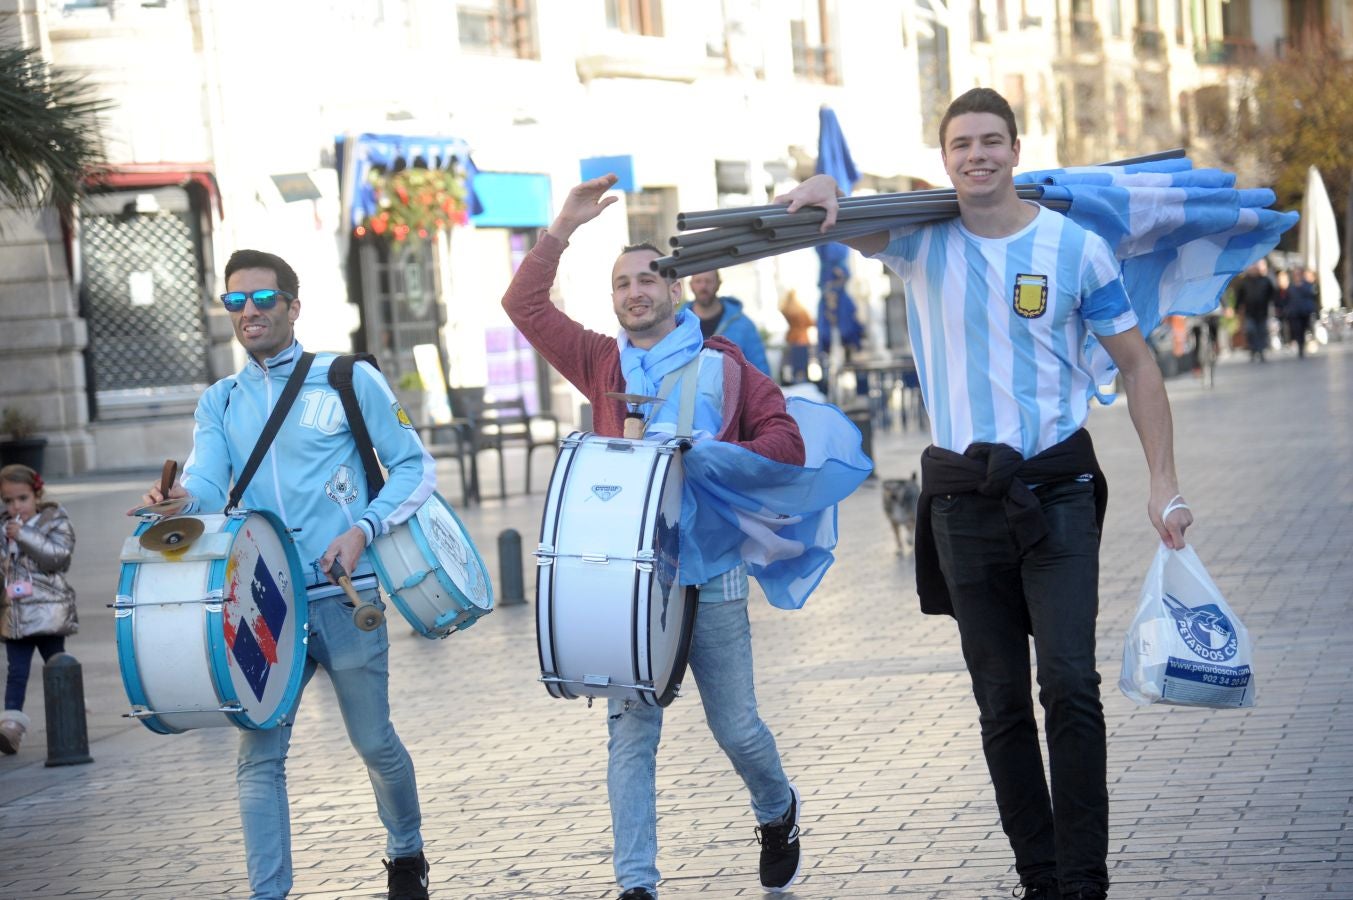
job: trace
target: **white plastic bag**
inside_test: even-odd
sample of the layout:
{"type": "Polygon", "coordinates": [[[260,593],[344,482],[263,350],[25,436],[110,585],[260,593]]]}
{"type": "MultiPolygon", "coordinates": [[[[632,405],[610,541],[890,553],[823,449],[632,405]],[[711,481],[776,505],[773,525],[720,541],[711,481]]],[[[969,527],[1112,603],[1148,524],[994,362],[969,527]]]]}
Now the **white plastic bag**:
{"type": "Polygon", "coordinates": [[[1251,671],[1252,648],[1248,632],[1224,599],[1191,546],[1175,551],[1161,545],[1146,576],[1136,617],[1126,634],[1119,688],[1130,699],[1140,705],[1159,703],[1216,708],[1240,708],[1254,705],[1255,685],[1251,671]]]}

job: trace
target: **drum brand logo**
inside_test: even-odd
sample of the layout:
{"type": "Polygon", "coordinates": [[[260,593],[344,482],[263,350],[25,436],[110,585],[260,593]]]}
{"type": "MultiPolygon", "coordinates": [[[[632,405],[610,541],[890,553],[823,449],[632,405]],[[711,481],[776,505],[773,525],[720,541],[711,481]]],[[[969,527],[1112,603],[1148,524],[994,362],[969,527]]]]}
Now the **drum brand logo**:
{"type": "Polygon", "coordinates": [[[1048,290],[1048,276],[1025,274],[1018,274],[1015,280],[1013,302],[1015,312],[1023,318],[1035,318],[1043,315],[1046,310],[1048,290]]]}
{"type": "Polygon", "coordinates": [[[590,488],[594,494],[603,501],[609,501],[623,489],[618,485],[594,485],[590,488]]]}
{"type": "Polygon", "coordinates": [[[1201,659],[1217,663],[1224,662],[1234,657],[1238,649],[1238,639],[1233,625],[1215,604],[1207,604],[1197,607],[1190,607],[1170,594],[1164,594],[1162,601],[1173,618],[1180,637],[1192,652],[1201,659]]]}

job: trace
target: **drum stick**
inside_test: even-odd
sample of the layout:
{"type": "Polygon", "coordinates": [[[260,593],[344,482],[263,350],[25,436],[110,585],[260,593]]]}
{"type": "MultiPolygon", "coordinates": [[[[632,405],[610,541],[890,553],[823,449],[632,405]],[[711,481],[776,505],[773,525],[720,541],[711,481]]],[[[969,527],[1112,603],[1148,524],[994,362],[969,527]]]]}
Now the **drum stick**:
{"type": "Polygon", "coordinates": [[[171,459],[167,459],[164,463],[159,484],[161,496],[161,500],[165,500],[169,499],[170,493],[176,479],[178,470],[178,464],[176,460],[171,459]]]}
{"type": "Polygon", "coordinates": [[[353,621],[361,631],[372,631],[379,627],[384,621],[384,614],[377,606],[363,601],[353,586],[350,577],[336,558],[330,569],[329,573],[343,590],[354,607],[353,621]]]}

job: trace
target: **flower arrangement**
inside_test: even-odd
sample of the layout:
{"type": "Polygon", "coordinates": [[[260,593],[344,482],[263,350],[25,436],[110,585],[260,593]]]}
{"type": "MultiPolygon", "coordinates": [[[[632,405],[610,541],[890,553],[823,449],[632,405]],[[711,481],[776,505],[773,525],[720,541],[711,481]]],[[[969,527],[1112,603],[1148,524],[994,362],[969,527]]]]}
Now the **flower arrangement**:
{"type": "Polygon", "coordinates": [[[374,210],[355,230],[356,237],[363,237],[369,233],[378,237],[388,236],[399,242],[411,237],[426,238],[433,232],[465,224],[468,220],[466,179],[458,167],[453,165],[447,169],[434,169],[410,167],[391,173],[373,169],[367,179],[375,198],[374,210]]]}

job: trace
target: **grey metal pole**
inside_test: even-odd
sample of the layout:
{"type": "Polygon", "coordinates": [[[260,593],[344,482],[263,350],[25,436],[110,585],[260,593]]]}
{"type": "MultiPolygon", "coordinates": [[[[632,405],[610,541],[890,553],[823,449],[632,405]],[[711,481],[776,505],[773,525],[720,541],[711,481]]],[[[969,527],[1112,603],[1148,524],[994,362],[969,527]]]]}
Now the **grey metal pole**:
{"type": "Polygon", "coordinates": [[[93,761],[89,753],[81,666],[74,657],[66,653],[59,653],[49,659],[43,668],[48,755],[45,765],[49,767],[89,763],[93,761]]]}
{"type": "Polygon", "coordinates": [[[514,529],[508,528],[499,533],[498,544],[500,567],[500,580],[498,601],[500,605],[512,605],[525,603],[524,584],[522,564],[521,535],[514,529]]]}

